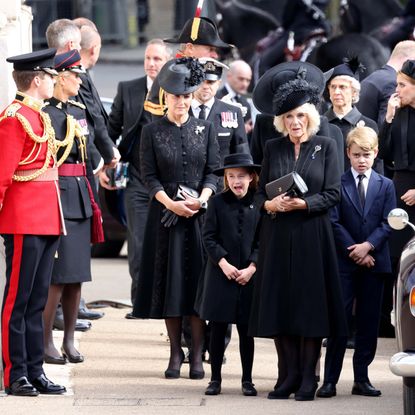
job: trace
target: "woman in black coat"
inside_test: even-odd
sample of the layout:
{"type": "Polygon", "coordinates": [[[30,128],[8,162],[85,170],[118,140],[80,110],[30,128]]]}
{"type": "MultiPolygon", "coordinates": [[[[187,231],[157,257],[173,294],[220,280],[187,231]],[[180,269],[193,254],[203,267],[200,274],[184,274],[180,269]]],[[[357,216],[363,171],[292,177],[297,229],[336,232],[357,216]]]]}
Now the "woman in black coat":
{"type": "Polygon", "coordinates": [[[95,203],[86,170],[91,148],[87,140],[88,134],[85,107],[69,98],[77,95],[81,82],[79,74],[85,72],[80,65],[80,56],[78,51],[72,50],[55,56],[55,68],[59,74],[56,81],[53,98],[49,99],[44,110],[50,116],[55,133],[61,147],[58,152],[59,182],[61,201],[67,234],[61,237],[53,269],[47,304],[44,311],[44,359],[46,363],[63,364],[68,360],[72,363],[81,363],[85,359],[74,346],[74,334],[81,293],[81,283],[91,281],[91,224],[94,214],[103,238],[99,209],[95,203]],[[64,335],[61,350],[63,357],[54,346],[52,330],[57,306],[61,301],[64,320],[64,335]]]}
{"type": "Polygon", "coordinates": [[[200,379],[204,377],[202,361],[202,352],[204,324],[196,314],[194,308],[197,287],[204,260],[201,233],[200,211],[216,187],[217,179],[212,171],[219,166],[219,150],[211,123],[188,116],[193,92],[204,79],[203,67],[193,58],[181,58],[168,61],[160,71],[158,78],[161,86],[165,92],[167,111],[166,115],[143,128],[140,146],[141,172],[143,180],[149,191],[150,204],[143,245],[142,259],[133,311],[134,317],[145,318],[165,319],[170,342],[170,358],[168,367],[165,373],[165,378],[178,378],[184,357],[181,347],[182,316],[190,316],[192,339],[192,357],[189,375],[191,379],[200,379]],[[178,200],[177,196],[179,185],[186,185],[198,194],[198,197],[186,196],[185,200],[178,200]]]}
{"type": "Polygon", "coordinates": [[[277,129],[283,133],[283,137],[268,141],[266,145],[256,200],[257,205],[266,212],[261,221],[258,261],[250,323],[250,333],[256,336],[278,338],[278,360],[285,362],[286,373],[279,373],[277,387],[267,395],[269,399],[286,399],[295,392],[295,399],[301,401],[314,399],[316,389],[315,370],[319,357],[322,338],[341,333],[347,336],[347,330],[340,288],[335,246],[328,210],[338,202],[340,197],[340,173],[337,162],[336,145],[332,138],[315,135],[320,119],[315,106],[318,102],[324,87],[324,74],[313,65],[301,62],[291,62],[278,65],[267,72],[258,83],[254,91],[254,104],[263,112],[276,115],[275,122],[277,129]],[[304,195],[290,197],[285,194],[267,194],[266,184],[293,172],[297,172],[306,183],[308,190],[304,195]]]}
{"type": "Polygon", "coordinates": [[[209,203],[203,230],[203,241],[208,257],[201,289],[201,295],[196,309],[202,319],[209,320],[211,330],[209,347],[212,373],[209,385],[205,392],[206,395],[218,395],[221,390],[221,370],[224,354],[225,338],[228,324],[235,323],[238,329],[241,361],[242,365],[242,391],[245,396],[255,396],[257,392],[252,382],[252,370],[254,351],[254,339],[247,335],[248,323],[253,290],[253,278],[256,270],[257,250],[255,235],[260,213],[253,203],[253,199],[257,184],[260,166],[254,164],[251,155],[240,153],[225,156],[224,167],[215,171],[219,176],[224,175],[225,190],[213,198],[209,203]]]}

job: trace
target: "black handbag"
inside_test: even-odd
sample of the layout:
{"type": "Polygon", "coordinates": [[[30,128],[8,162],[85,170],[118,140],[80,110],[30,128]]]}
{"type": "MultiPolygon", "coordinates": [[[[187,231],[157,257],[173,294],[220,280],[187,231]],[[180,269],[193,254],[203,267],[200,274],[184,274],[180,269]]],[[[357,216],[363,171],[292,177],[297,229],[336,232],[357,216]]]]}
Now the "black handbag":
{"type": "Polygon", "coordinates": [[[308,187],[302,178],[297,172],[294,171],[273,181],[266,184],[265,188],[267,195],[270,200],[284,193],[289,197],[302,197],[308,191],[308,187]]]}
{"type": "MultiPolygon", "coordinates": [[[[200,195],[199,192],[194,189],[182,184],[179,184],[175,195],[173,199],[174,201],[182,200],[186,200],[186,197],[190,197],[198,199],[200,195]]],[[[164,214],[160,222],[166,227],[170,227],[176,225],[178,218],[180,217],[173,212],[165,208],[163,211],[164,214]]],[[[202,214],[206,212],[207,206],[207,201],[201,205],[201,206],[197,214],[202,214]]]]}

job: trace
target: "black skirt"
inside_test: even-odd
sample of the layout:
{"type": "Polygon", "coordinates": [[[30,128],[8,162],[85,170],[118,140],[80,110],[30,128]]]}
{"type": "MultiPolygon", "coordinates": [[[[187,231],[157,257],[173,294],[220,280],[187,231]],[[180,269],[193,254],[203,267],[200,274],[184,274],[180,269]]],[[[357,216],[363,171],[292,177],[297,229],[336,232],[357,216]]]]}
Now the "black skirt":
{"type": "Polygon", "coordinates": [[[67,235],[61,237],[59,246],[53,268],[51,284],[58,284],[81,283],[91,281],[91,259],[90,234],[91,224],[90,219],[72,220],[65,219],[65,223],[67,235]]]}

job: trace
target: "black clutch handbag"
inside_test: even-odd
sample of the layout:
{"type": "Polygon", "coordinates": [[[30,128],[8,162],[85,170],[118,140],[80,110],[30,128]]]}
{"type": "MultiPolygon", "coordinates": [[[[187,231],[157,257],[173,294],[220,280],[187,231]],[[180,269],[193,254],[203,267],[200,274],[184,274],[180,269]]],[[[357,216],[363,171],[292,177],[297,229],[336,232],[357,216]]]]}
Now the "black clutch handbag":
{"type": "MultiPolygon", "coordinates": [[[[173,199],[174,201],[182,200],[186,200],[186,197],[190,197],[198,199],[200,195],[196,190],[182,184],[179,184],[175,195],[173,199]]],[[[170,227],[176,225],[178,219],[178,215],[168,209],[164,209],[163,212],[164,214],[160,222],[166,227],[170,227]]],[[[206,212],[207,206],[207,202],[203,202],[197,214],[202,214],[206,212]]]]}
{"type": "Polygon", "coordinates": [[[286,196],[293,197],[302,197],[308,191],[308,187],[302,178],[297,172],[294,171],[273,181],[266,184],[265,188],[267,195],[270,200],[277,196],[286,192],[286,196]]]}

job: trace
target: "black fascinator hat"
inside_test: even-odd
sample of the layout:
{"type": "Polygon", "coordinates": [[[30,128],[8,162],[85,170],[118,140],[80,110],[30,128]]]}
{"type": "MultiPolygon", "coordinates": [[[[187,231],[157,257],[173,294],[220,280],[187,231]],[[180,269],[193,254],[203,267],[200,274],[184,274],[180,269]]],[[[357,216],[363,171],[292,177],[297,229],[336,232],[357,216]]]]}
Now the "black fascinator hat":
{"type": "Polygon", "coordinates": [[[205,79],[204,67],[194,58],[184,57],[186,58],[178,58],[170,60],[162,67],[158,76],[158,80],[161,88],[171,94],[178,95],[182,95],[190,93],[196,90],[205,79]]]}
{"type": "Polygon", "coordinates": [[[365,69],[364,65],[362,64],[357,56],[349,58],[344,58],[342,64],[336,66],[329,71],[325,73],[326,79],[327,79],[327,83],[331,81],[334,77],[341,76],[348,76],[360,81],[360,75],[365,69]]]}
{"type": "Polygon", "coordinates": [[[406,60],[403,64],[401,69],[400,72],[413,79],[415,79],[415,60],[406,60]]]}
{"type": "Polygon", "coordinates": [[[323,72],[314,65],[306,62],[292,61],[294,62],[285,62],[275,66],[267,71],[259,80],[253,92],[253,101],[258,110],[264,113],[272,115],[280,115],[285,113],[306,103],[318,104],[325,87],[325,80],[323,72]]]}

